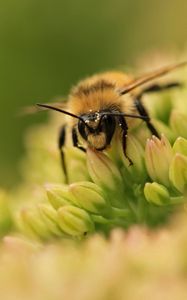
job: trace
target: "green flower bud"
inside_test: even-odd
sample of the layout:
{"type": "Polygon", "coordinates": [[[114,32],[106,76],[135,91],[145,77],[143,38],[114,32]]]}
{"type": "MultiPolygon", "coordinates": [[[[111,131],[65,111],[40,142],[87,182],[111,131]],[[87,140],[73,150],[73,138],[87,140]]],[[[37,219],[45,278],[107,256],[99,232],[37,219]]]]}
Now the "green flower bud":
{"type": "Polygon", "coordinates": [[[138,140],[131,134],[128,135],[127,146],[127,155],[129,156],[133,163],[133,165],[129,166],[129,162],[127,158],[124,155],[122,148],[120,154],[121,154],[121,158],[125,166],[125,168],[128,176],[129,175],[130,175],[130,179],[135,181],[136,182],[140,182],[144,181],[147,175],[146,176],[146,171],[144,161],[144,151],[142,146],[138,140]]]}
{"type": "Polygon", "coordinates": [[[106,201],[103,196],[103,193],[101,188],[95,184],[91,182],[77,182],[79,183],[74,183],[69,186],[70,191],[76,199],[77,202],[79,206],[80,207],[92,213],[105,215],[110,213],[110,206],[107,205],[106,201]]]}
{"type": "Polygon", "coordinates": [[[89,180],[90,178],[88,171],[86,167],[86,157],[85,153],[74,147],[64,147],[64,153],[66,161],[67,163],[68,161],[67,168],[67,174],[69,183],[73,183],[73,182],[89,180]]]}
{"type": "Polygon", "coordinates": [[[122,178],[120,173],[118,169],[111,159],[107,157],[104,153],[96,151],[88,147],[87,152],[87,164],[89,173],[93,181],[97,184],[104,187],[109,189],[110,190],[116,190],[117,186],[117,185],[122,183],[122,178]]]}
{"type": "Polygon", "coordinates": [[[161,140],[154,136],[149,140],[147,142],[145,152],[145,159],[147,170],[149,174],[153,181],[156,181],[167,186],[171,185],[170,184],[169,177],[169,166],[173,156],[173,151],[171,146],[167,138],[163,135],[162,134],[161,140]]]}
{"type": "Polygon", "coordinates": [[[48,199],[52,206],[56,209],[57,209],[62,206],[69,205],[72,203],[75,203],[76,205],[76,200],[73,195],[69,193],[69,189],[67,185],[55,184],[48,184],[45,186],[47,193],[48,199]]]}
{"type": "Polygon", "coordinates": [[[19,225],[21,225],[21,229],[27,234],[30,236],[34,237],[38,237],[45,240],[51,237],[51,234],[46,225],[41,218],[41,217],[37,208],[35,207],[29,207],[22,209],[19,216],[19,225]]]}
{"type": "Polygon", "coordinates": [[[175,153],[180,153],[186,156],[187,156],[187,139],[185,139],[181,137],[178,137],[173,146],[173,149],[175,153]]]}
{"type": "Polygon", "coordinates": [[[59,237],[65,236],[60,228],[58,224],[57,217],[57,211],[55,210],[50,206],[46,204],[39,204],[38,206],[40,213],[42,219],[45,224],[50,232],[56,236],[61,236],[59,237]]]}
{"type": "Polygon", "coordinates": [[[84,210],[74,206],[68,205],[70,206],[65,206],[61,208],[59,208],[58,213],[58,223],[61,229],[66,233],[72,236],[79,237],[80,237],[90,232],[94,232],[94,224],[89,214],[84,210]]]}
{"type": "Polygon", "coordinates": [[[170,203],[170,196],[168,191],[164,186],[159,184],[155,182],[151,183],[146,183],[144,189],[144,193],[147,201],[156,205],[163,206],[161,205],[166,205],[170,203]]]}
{"type": "Polygon", "coordinates": [[[184,192],[187,187],[187,156],[181,155],[183,154],[176,153],[171,163],[169,171],[169,176],[172,183],[180,192],[184,192]]]}
{"type": "Polygon", "coordinates": [[[180,112],[176,110],[173,110],[171,114],[170,120],[170,124],[172,129],[176,134],[177,136],[181,136],[182,137],[187,138],[187,115],[180,112]]]}

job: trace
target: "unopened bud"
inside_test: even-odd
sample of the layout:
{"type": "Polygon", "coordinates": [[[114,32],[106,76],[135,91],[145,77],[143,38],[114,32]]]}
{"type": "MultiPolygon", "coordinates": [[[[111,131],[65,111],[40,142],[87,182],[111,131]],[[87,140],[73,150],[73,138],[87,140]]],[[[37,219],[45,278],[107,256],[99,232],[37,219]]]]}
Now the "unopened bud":
{"type": "Polygon", "coordinates": [[[79,183],[74,183],[69,186],[69,189],[75,198],[79,206],[80,207],[92,213],[104,215],[109,214],[111,210],[109,205],[107,205],[105,198],[104,200],[102,189],[97,185],[91,182],[77,182],[79,183]]]}
{"type": "Polygon", "coordinates": [[[89,180],[90,178],[86,165],[86,157],[85,153],[74,147],[64,147],[64,153],[66,161],[68,162],[67,167],[67,171],[68,179],[69,183],[71,183],[79,181],[89,180]]]}
{"type": "Polygon", "coordinates": [[[169,166],[173,156],[173,151],[171,146],[167,138],[163,135],[162,134],[161,140],[154,136],[153,135],[151,139],[147,141],[145,153],[145,159],[147,170],[152,180],[168,186],[170,185],[169,176],[169,166]]]}
{"type": "Polygon", "coordinates": [[[41,218],[41,217],[37,208],[35,207],[29,207],[22,209],[19,216],[19,225],[21,225],[21,228],[24,232],[30,236],[34,237],[38,237],[45,240],[51,237],[51,234],[47,227],[41,218]]]}
{"type": "Polygon", "coordinates": [[[170,179],[172,183],[180,192],[184,192],[186,190],[187,186],[187,156],[181,155],[183,154],[176,153],[172,161],[170,166],[169,173],[170,179]]]}
{"type": "Polygon", "coordinates": [[[146,172],[144,160],[144,151],[142,146],[140,143],[133,135],[129,134],[128,136],[127,143],[127,153],[128,157],[132,160],[133,164],[134,165],[129,165],[129,161],[128,160],[125,156],[122,150],[121,153],[121,157],[123,162],[125,166],[126,172],[127,173],[126,175],[130,176],[131,180],[135,181],[136,182],[141,182],[145,180],[146,176],[146,172]]]}
{"type": "Polygon", "coordinates": [[[93,150],[89,147],[87,150],[87,164],[89,173],[93,181],[97,184],[111,190],[116,190],[118,184],[122,182],[122,178],[120,173],[118,169],[112,160],[103,153],[98,151],[93,150]]]}
{"type": "Polygon", "coordinates": [[[173,146],[173,149],[175,153],[179,153],[184,155],[187,156],[187,139],[180,137],[178,137],[173,146]]]}
{"type": "Polygon", "coordinates": [[[81,237],[89,233],[94,231],[94,224],[92,220],[90,215],[84,210],[80,208],[73,206],[69,205],[71,206],[66,206],[59,208],[58,213],[58,223],[61,229],[66,233],[72,236],[77,237],[81,237]]]}
{"type": "Polygon", "coordinates": [[[76,201],[73,196],[69,193],[69,189],[67,185],[57,184],[48,184],[45,186],[46,188],[48,199],[52,206],[56,209],[57,209],[62,206],[66,205],[70,205],[71,203],[75,203],[76,201]]]}
{"type": "Polygon", "coordinates": [[[147,201],[156,205],[162,206],[163,205],[168,205],[170,202],[170,196],[168,191],[164,186],[159,184],[155,182],[151,183],[146,183],[144,189],[144,193],[147,201]]]}
{"type": "Polygon", "coordinates": [[[65,236],[64,235],[58,224],[57,217],[57,211],[50,206],[46,204],[39,204],[38,206],[40,213],[41,217],[45,224],[48,229],[53,235],[63,237],[61,236],[65,236]]]}

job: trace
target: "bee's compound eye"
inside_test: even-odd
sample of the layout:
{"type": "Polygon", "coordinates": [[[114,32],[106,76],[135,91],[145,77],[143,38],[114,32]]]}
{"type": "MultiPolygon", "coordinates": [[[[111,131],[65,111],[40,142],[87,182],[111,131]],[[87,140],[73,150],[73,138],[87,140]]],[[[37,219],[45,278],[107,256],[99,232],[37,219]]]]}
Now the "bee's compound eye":
{"type": "Polygon", "coordinates": [[[111,115],[107,115],[107,114],[103,116],[102,121],[101,123],[106,132],[114,131],[115,125],[115,117],[111,115]]]}
{"type": "Polygon", "coordinates": [[[110,115],[107,115],[107,114],[103,116],[102,121],[106,126],[111,126],[111,123],[112,125],[115,121],[114,117],[110,115]]]}
{"type": "Polygon", "coordinates": [[[107,140],[107,144],[110,144],[112,138],[115,130],[116,124],[115,117],[111,115],[107,115],[107,114],[103,116],[101,124],[102,130],[104,132],[105,132],[107,140]]]}
{"type": "Polygon", "coordinates": [[[81,136],[86,140],[87,140],[86,126],[84,122],[80,120],[79,119],[78,126],[78,130],[81,136]]]}

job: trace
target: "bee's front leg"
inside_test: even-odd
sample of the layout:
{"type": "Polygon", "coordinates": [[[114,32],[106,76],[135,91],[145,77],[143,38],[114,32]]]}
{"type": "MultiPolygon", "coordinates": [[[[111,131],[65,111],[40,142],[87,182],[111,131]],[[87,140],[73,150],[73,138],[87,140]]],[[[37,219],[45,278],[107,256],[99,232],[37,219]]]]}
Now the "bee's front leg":
{"type": "Polygon", "coordinates": [[[133,165],[133,162],[132,161],[127,154],[126,150],[127,146],[127,139],[128,127],[126,121],[123,116],[120,116],[118,120],[119,120],[119,126],[121,127],[122,131],[122,142],[123,152],[125,156],[129,162],[129,165],[133,165]]]}
{"type": "Polygon", "coordinates": [[[148,128],[152,134],[153,135],[154,135],[159,138],[159,135],[157,131],[153,125],[152,124],[148,113],[141,101],[141,99],[142,95],[139,95],[134,101],[134,103],[136,107],[137,110],[141,116],[148,117],[143,121],[145,121],[148,128]]]}
{"type": "Polygon", "coordinates": [[[151,133],[159,138],[159,135],[157,131],[153,125],[152,124],[148,113],[141,101],[143,94],[157,92],[159,92],[175,88],[180,87],[182,87],[183,84],[179,82],[169,82],[171,83],[163,84],[153,84],[148,87],[147,87],[138,95],[137,95],[135,100],[134,101],[136,107],[140,115],[143,116],[147,117],[147,119],[145,119],[146,124],[151,133]]]}
{"type": "Polygon", "coordinates": [[[66,125],[63,125],[60,131],[59,136],[58,143],[58,147],[60,152],[61,158],[61,163],[64,175],[65,175],[65,182],[68,183],[67,170],[65,160],[64,154],[63,147],[65,143],[66,127],[66,125]]]}
{"type": "Polygon", "coordinates": [[[85,152],[86,152],[85,148],[84,148],[81,146],[79,146],[77,132],[76,133],[76,129],[77,128],[73,127],[72,132],[72,138],[73,146],[85,152]]]}

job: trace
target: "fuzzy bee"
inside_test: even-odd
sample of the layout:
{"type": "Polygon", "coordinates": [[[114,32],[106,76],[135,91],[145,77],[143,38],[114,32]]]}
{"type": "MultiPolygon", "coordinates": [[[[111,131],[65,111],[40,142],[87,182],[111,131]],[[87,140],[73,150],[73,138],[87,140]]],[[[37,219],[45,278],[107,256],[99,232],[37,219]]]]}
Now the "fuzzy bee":
{"type": "MultiPolygon", "coordinates": [[[[151,122],[150,118],[146,109],[141,101],[143,94],[160,91],[173,88],[180,86],[179,82],[171,82],[165,85],[155,84],[149,84],[152,80],[162,76],[177,68],[181,67],[187,63],[185,62],[163,68],[144,75],[136,79],[134,79],[124,73],[116,72],[107,72],[92,76],[82,81],[72,89],[66,104],[66,108],[64,111],[64,103],[42,104],[36,104],[40,107],[47,109],[51,109],[60,112],[69,116],[69,125],[71,128],[73,145],[83,151],[89,146],[99,151],[103,151],[109,147],[115,134],[119,135],[121,140],[123,151],[130,164],[134,163],[126,152],[128,130],[129,126],[133,126],[135,119],[139,119],[144,120],[152,135],[159,137],[159,134],[151,122]]],[[[61,155],[64,172],[67,177],[63,148],[66,138],[66,124],[61,128],[58,145],[61,155]]]]}

